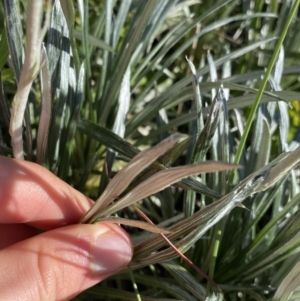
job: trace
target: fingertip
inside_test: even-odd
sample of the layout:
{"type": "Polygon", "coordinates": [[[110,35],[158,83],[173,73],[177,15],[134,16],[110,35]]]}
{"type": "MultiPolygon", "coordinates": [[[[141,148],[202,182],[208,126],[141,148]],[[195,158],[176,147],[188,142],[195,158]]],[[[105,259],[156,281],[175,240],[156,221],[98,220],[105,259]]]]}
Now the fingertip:
{"type": "Polygon", "coordinates": [[[0,273],[0,289],[2,296],[5,296],[6,300],[27,300],[24,296],[31,296],[31,300],[48,300],[50,295],[53,300],[62,300],[69,299],[77,295],[83,291],[115,273],[127,266],[131,259],[133,252],[132,244],[129,236],[123,229],[116,225],[106,222],[95,224],[80,224],[68,226],[49,231],[12,245],[5,249],[1,250],[0,263],[1,268],[0,273]],[[19,278],[16,282],[16,271],[18,271],[19,278]]]}
{"type": "Polygon", "coordinates": [[[92,272],[99,275],[104,274],[111,274],[116,272],[128,265],[132,257],[133,251],[131,240],[125,231],[117,225],[108,223],[102,223],[100,232],[97,236],[96,240],[92,243],[91,248],[91,268],[92,272]],[[103,226],[107,227],[107,231],[103,233],[103,226]],[[112,252],[116,255],[111,256],[112,252]]]}

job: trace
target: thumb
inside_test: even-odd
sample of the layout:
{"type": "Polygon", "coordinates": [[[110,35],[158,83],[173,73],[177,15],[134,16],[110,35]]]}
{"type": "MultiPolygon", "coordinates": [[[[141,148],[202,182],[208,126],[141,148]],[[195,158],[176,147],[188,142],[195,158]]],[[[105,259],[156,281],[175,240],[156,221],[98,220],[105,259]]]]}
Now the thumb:
{"type": "Polygon", "coordinates": [[[12,245],[0,251],[0,284],[1,298],[4,300],[64,300],[69,299],[123,268],[128,264],[132,256],[132,245],[130,239],[123,229],[116,225],[106,222],[95,224],[72,225],[49,231],[12,245]]]}

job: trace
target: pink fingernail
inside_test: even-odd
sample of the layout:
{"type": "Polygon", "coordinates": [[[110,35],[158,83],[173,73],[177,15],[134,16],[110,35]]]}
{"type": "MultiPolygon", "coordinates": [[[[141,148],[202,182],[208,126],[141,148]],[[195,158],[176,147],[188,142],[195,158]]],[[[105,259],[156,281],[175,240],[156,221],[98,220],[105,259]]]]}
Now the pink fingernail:
{"type": "Polygon", "coordinates": [[[124,267],[128,264],[131,259],[132,255],[132,249],[131,244],[128,238],[123,235],[116,233],[112,231],[108,231],[108,232],[101,234],[97,240],[93,244],[91,248],[92,264],[92,269],[95,273],[100,274],[108,274],[116,272],[124,267]]]}

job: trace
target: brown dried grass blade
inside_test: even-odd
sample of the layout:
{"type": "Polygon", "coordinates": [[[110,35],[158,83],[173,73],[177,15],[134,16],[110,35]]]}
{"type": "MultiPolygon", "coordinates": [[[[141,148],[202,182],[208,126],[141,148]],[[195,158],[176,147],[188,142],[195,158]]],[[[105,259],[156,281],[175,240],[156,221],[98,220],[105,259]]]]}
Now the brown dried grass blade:
{"type": "MultiPolygon", "coordinates": [[[[256,188],[264,181],[265,176],[264,174],[258,177],[256,173],[250,175],[250,177],[243,181],[228,194],[219,200],[206,206],[192,215],[177,223],[168,228],[172,233],[167,237],[172,241],[176,241],[176,247],[182,251],[185,252],[209,229],[231,211],[236,206],[240,204],[247,197],[253,193],[255,193],[256,188]]],[[[134,259],[137,260],[139,265],[146,265],[153,264],[170,259],[174,258],[176,255],[173,250],[169,248],[158,252],[157,251],[158,250],[166,246],[165,242],[152,235],[142,242],[135,246],[134,259]],[[152,252],[157,252],[154,256],[152,252]]],[[[134,263],[134,268],[136,268],[136,263],[134,263]]]]}
{"type": "Polygon", "coordinates": [[[81,220],[80,223],[92,222],[96,220],[95,216],[99,216],[99,212],[113,201],[118,198],[120,194],[124,191],[136,176],[147,167],[149,166],[154,162],[161,156],[177,144],[182,138],[186,138],[186,135],[181,135],[177,134],[171,136],[155,146],[149,149],[142,151],[133,158],[123,169],[119,171],[116,175],[110,182],[104,191],[92,207],[81,220]]]}
{"type": "MultiPolygon", "coordinates": [[[[222,293],[222,291],[214,281],[199,268],[175,246],[163,233],[160,233],[161,236],[176,254],[180,257],[191,267],[198,273],[214,286],[222,293]]],[[[154,225],[153,223],[138,207],[134,206],[133,205],[134,208],[142,218],[144,218],[149,224],[154,225]]]]}
{"type": "Polygon", "coordinates": [[[160,171],[147,179],[114,204],[111,205],[100,214],[103,216],[107,216],[112,214],[142,199],[158,192],[161,190],[186,177],[194,175],[201,173],[206,173],[229,170],[232,169],[237,168],[237,165],[230,164],[210,161],[208,162],[190,165],[176,167],[160,171]]]}
{"type": "Polygon", "coordinates": [[[142,221],[135,220],[131,220],[117,217],[111,217],[111,216],[107,218],[102,218],[96,221],[108,221],[110,222],[124,225],[139,228],[145,230],[149,232],[161,234],[169,234],[172,232],[171,231],[161,228],[160,227],[153,224],[154,223],[150,224],[142,221]]]}

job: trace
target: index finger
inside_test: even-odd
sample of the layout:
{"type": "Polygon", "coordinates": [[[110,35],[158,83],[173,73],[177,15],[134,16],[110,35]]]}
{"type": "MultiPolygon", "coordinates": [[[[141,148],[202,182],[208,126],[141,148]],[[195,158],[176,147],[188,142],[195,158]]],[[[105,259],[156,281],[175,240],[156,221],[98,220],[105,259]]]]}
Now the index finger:
{"type": "Polygon", "coordinates": [[[46,230],[69,224],[77,223],[91,206],[93,202],[82,194],[61,180],[45,168],[37,164],[26,161],[7,158],[0,155],[0,223],[26,223],[39,228],[46,230]]]}

